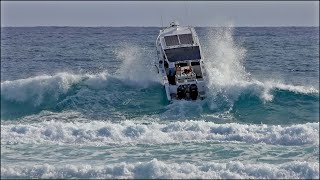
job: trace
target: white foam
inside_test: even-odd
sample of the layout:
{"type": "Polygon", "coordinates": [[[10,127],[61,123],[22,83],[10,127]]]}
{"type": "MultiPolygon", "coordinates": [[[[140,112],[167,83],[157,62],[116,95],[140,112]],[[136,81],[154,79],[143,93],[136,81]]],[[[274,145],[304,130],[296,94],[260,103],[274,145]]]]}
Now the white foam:
{"type": "Polygon", "coordinates": [[[126,121],[119,123],[97,121],[85,122],[63,122],[53,121],[36,123],[16,124],[1,124],[1,144],[31,143],[40,144],[46,143],[57,144],[83,144],[87,145],[126,144],[161,144],[187,142],[218,141],[248,143],[252,144],[259,143],[278,145],[301,145],[310,144],[319,145],[319,123],[314,123],[300,124],[288,126],[272,125],[250,125],[233,123],[225,124],[216,124],[212,122],[198,121],[172,122],[167,124],[163,124],[150,120],[150,124],[141,124],[134,121],[126,121]]]}
{"type": "Polygon", "coordinates": [[[319,177],[319,163],[309,162],[300,162],[296,161],[280,164],[252,163],[236,161],[232,161],[228,163],[208,162],[200,164],[184,163],[172,163],[153,159],[153,160],[145,162],[108,164],[104,165],[76,164],[53,165],[49,164],[35,164],[13,165],[8,165],[2,164],[1,169],[1,176],[5,178],[11,177],[46,178],[128,178],[139,178],[182,179],[199,179],[197,178],[206,179],[257,179],[318,179],[319,177]]]}

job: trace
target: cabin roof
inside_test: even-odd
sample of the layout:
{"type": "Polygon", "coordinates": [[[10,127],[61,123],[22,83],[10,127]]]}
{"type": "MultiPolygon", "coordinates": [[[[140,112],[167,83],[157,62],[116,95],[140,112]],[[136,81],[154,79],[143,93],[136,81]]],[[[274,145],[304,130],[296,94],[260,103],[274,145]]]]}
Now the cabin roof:
{"type": "Polygon", "coordinates": [[[161,30],[161,35],[164,36],[168,36],[180,34],[191,34],[192,32],[190,27],[178,26],[172,26],[174,27],[169,27],[165,29],[161,30]]]}

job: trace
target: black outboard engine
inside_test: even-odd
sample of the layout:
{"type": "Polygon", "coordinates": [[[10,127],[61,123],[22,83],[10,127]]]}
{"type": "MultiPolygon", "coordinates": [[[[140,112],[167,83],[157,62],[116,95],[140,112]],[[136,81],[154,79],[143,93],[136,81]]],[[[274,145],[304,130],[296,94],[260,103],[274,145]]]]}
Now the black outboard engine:
{"type": "Polygon", "coordinates": [[[177,98],[180,99],[184,99],[186,96],[186,90],[184,86],[182,85],[180,85],[177,89],[177,98]]]}
{"type": "Polygon", "coordinates": [[[196,100],[198,96],[198,90],[197,85],[193,84],[191,86],[190,84],[189,91],[190,97],[192,100],[196,100]]]}

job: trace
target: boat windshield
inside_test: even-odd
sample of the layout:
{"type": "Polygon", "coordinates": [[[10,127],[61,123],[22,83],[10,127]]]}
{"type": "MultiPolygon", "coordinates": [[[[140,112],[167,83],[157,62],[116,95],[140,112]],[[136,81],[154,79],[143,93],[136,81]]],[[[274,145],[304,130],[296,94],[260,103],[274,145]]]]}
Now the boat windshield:
{"type": "Polygon", "coordinates": [[[166,49],[165,52],[167,57],[170,62],[180,61],[189,60],[201,59],[200,51],[199,46],[194,46],[190,47],[185,47],[170,49],[166,49]]]}

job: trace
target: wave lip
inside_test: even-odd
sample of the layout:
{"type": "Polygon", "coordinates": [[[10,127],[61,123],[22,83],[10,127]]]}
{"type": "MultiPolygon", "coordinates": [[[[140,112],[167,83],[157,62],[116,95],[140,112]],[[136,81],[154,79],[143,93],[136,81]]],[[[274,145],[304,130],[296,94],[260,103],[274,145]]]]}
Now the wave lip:
{"type": "Polygon", "coordinates": [[[253,83],[259,87],[263,88],[262,93],[262,99],[269,101],[273,99],[273,95],[269,92],[272,90],[282,90],[291,92],[299,94],[306,94],[304,95],[311,94],[309,95],[315,94],[319,94],[319,90],[313,87],[309,87],[298,85],[283,84],[283,83],[275,81],[271,81],[261,82],[257,80],[254,80],[253,83]]]}
{"type": "Polygon", "coordinates": [[[82,77],[78,75],[74,75],[66,73],[58,73],[57,75],[51,76],[46,75],[34,77],[32,78],[22,79],[11,81],[6,81],[1,84],[1,98],[11,101],[20,102],[33,101],[35,106],[39,105],[44,101],[45,95],[49,95],[55,99],[58,99],[59,95],[67,93],[67,92],[72,85],[81,81],[82,77]]]}
{"type": "MultiPolygon", "coordinates": [[[[271,87],[272,86],[275,88],[279,89],[286,90],[297,93],[308,94],[318,94],[319,92],[319,90],[314,88],[315,87],[311,87],[299,86],[289,85],[278,83],[271,83],[271,87]]],[[[265,83],[268,84],[269,84],[269,82],[265,83]]]]}
{"type": "Polygon", "coordinates": [[[281,145],[290,146],[311,144],[315,145],[319,145],[319,123],[314,123],[300,124],[288,126],[272,125],[250,125],[233,123],[227,124],[216,124],[211,122],[199,121],[195,121],[175,122],[167,124],[152,123],[148,124],[138,124],[132,121],[126,121],[119,124],[115,123],[97,121],[87,122],[63,122],[51,121],[32,124],[17,124],[1,125],[2,144],[19,144],[30,143],[41,144],[45,143],[58,144],[84,144],[89,145],[126,144],[160,144],[190,142],[213,141],[250,143],[262,143],[274,145],[281,145]]]}
{"type": "Polygon", "coordinates": [[[228,179],[248,179],[259,178],[276,179],[280,178],[299,179],[319,179],[319,163],[301,162],[290,162],[278,165],[268,164],[263,163],[255,164],[243,163],[239,161],[232,161],[228,163],[220,163],[212,162],[200,164],[182,163],[169,163],[155,159],[152,160],[147,162],[127,163],[123,163],[94,166],[88,164],[82,165],[75,165],[71,164],[61,165],[51,165],[47,164],[39,165],[32,165],[28,164],[27,166],[3,165],[1,168],[1,176],[6,178],[15,177],[50,178],[121,178],[163,178],[167,179],[178,178],[194,178],[215,179],[219,178],[228,179]]]}

